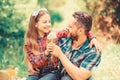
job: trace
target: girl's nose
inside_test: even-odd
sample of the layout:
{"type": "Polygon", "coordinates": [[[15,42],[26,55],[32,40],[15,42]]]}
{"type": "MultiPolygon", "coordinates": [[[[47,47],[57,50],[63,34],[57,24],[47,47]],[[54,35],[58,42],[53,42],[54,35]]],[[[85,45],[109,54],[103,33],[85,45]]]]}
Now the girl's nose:
{"type": "Polygon", "coordinates": [[[50,27],[51,25],[52,24],[48,22],[47,25],[48,26],[50,27]]]}

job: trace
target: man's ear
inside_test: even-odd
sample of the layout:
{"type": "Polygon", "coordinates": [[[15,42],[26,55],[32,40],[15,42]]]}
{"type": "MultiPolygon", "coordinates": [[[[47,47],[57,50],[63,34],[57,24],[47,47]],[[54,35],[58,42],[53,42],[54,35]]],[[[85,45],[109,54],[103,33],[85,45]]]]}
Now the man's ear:
{"type": "Polygon", "coordinates": [[[80,35],[83,31],[83,29],[81,28],[80,29],[79,27],[78,32],[80,35]]]}
{"type": "Polygon", "coordinates": [[[79,34],[84,34],[85,30],[82,26],[80,29],[79,27],[79,34]]]}

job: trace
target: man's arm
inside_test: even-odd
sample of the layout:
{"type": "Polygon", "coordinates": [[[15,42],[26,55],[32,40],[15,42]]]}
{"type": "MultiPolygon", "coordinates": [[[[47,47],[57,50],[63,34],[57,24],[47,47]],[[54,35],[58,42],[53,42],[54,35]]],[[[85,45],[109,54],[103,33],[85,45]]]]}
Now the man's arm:
{"type": "Polygon", "coordinates": [[[59,46],[56,45],[51,43],[52,44],[48,44],[47,49],[49,51],[51,51],[51,54],[59,58],[62,64],[67,72],[71,77],[72,79],[77,80],[84,80],[88,79],[91,75],[92,74],[90,70],[95,66],[98,64],[99,64],[100,60],[100,54],[95,52],[94,50],[91,50],[90,54],[89,52],[88,54],[87,58],[86,56],[83,62],[81,63],[80,67],[75,66],[74,64],[70,62],[70,60],[65,56],[67,55],[64,55],[59,46]]]}
{"type": "Polygon", "coordinates": [[[72,78],[74,80],[84,80],[88,79],[91,75],[91,72],[88,70],[82,67],[79,68],[70,62],[68,58],[62,53],[61,52],[61,56],[59,58],[62,64],[67,72],[72,78]]]}
{"type": "Polygon", "coordinates": [[[72,78],[74,80],[84,80],[88,78],[91,74],[92,73],[88,70],[81,67],[79,68],[70,62],[68,58],[67,59],[66,55],[63,54],[59,46],[56,45],[52,43],[51,43],[47,45],[47,50],[52,52],[51,53],[51,54],[59,58],[62,64],[67,72],[72,78]]]}

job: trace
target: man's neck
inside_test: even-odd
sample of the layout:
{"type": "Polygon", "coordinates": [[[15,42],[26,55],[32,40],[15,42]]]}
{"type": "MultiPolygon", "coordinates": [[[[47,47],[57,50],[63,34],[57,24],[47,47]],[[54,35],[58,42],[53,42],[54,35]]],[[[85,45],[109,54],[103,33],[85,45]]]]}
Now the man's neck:
{"type": "Polygon", "coordinates": [[[78,36],[78,40],[76,40],[78,41],[74,40],[72,46],[73,50],[75,48],[81,47],[86,40],[87,38],[87,36],[83,35],[84,36],[79,35],[81,36],[78,36]]]}

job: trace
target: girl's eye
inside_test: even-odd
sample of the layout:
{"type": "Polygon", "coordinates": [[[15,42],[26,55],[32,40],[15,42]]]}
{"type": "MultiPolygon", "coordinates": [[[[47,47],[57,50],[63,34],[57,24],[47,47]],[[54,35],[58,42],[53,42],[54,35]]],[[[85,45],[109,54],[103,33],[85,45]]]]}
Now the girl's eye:
{"type": "Polygon", "coordinates": [[[42,22],[45,23],[46,23],[46,21],[42,22]]]}
{"type": "Polygon", "coordinates": [[[39,21],[42,23],[51,23],[51,21],[39,21]]]}
{"type": "Polygon", "coordinates": [[[42,23],[46,23],[48,21],[41,21],[42,23]]]}

